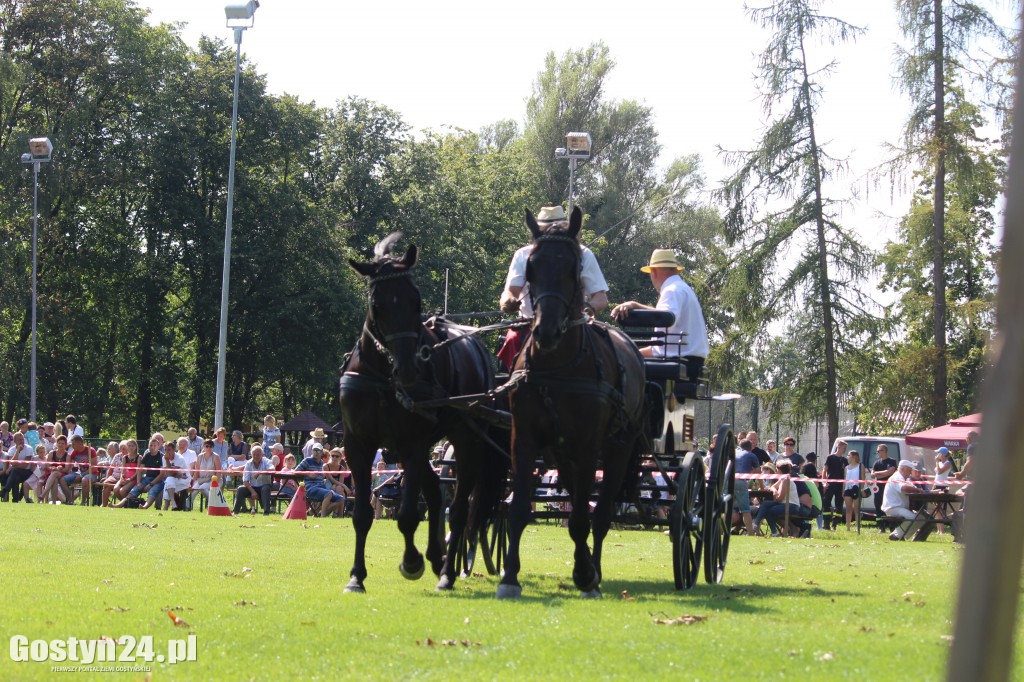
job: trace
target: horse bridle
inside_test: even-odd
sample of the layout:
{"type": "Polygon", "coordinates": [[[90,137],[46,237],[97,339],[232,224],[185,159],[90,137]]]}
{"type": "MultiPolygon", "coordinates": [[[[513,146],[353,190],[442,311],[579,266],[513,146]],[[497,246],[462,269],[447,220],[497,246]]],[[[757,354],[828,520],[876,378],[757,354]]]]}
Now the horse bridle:
{"type": "MultiPolygon", "coordinates": [[[[408,338],[419,340],[422,336],[422,325],[415,331],[407,331],[388,334],[378,338],[380,332],[371,328],[369,323],[373,318],[373,307],[372,303],[373,287],[380,282],[394,279],[411,277],[411,273],[407,270],[400,270],[370,278],[368,284],[368,303],[369,319],[364,322],[364,329],[374,344],[376,348],[386,359],[390,365],[394,368],[394,357],[388,349],[387,344],[394,341],[408,338]]],[[[416,358],[423,362],[429,361],[431,353],[431,347],[425,343],[419,345],[416,358]]],[[[376,327],[375,319],[372,326],[376,327]]]]}
{"type": "MultiPolygon", "coordinates": [[[[533,286],[530,290],[530,298],[535,316],[540,301],[548,297],[554,298],[561,302],[565,310],[565,314],[560,325],[560,329],[562,333],[573,326],[577,326],[586,322],[586,316],[573,320],[569,319],[572,309],[572,302],[560,293],[553,291],[544,292],[534,297],[533,286]]],[[[582,292],[581,274],[582,266],[582,254],[577,239],[563,235],[557,235],[542,234],[534,239],[535,245],[544,242],[553,242],[566,243],[572,246],[572,251],[575,257],[575,270],[577,274],[577,291],[582,292]]]]}

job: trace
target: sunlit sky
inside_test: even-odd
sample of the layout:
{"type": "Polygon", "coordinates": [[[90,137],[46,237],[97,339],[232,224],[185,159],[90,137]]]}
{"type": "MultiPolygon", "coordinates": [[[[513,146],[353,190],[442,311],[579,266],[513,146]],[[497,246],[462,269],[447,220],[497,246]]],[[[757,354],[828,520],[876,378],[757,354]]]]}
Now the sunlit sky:
{"type": "MultiPolygon", "coordinates": [[[[243,53],[267,77],[270,90],[326,106],[354,94],[395,108],[415,130],[451,126],[473,130],[502,119],[525,120],[525,101],[548,52],[582,48],[597,40],[605,41],[616,64],[607,85],[609,98],[636,100],[653,108],[665,168],[677,156],[697,152],[702,156],[711,189],[730,172],[716,149],[752,149],[767,119],[754,80],[757,56],[767,42],[767,34],[751,22],[741,3],[733,0],[659,2],[636,0],[632,2],[523,0],[514,4],[440,0],[430,3],[395,0],[355,3],[326,0],[261,0],[254,26],[243,36],[243,53]]],[[[907,113],[907,103],[894,84],[893,50],[900,37],[891,0],[838,0],[826,4],[829,12],[868,31],[854,43],[843,46],[815,45],[809,55],[816,66],[837,59],[835,74],[824,81],[825,97],[819,115],[819,134],[833,157],[849,158],[849,174],[830,188],[831,197],[854,199],[843,215],[875,247],[894,236],[895,219],[907,210],[907,196],[891,197],[888,185],[872,187],[863,176],[884,158],[884,142],[897,142],[907,113]]],[[[232,31],[225,27],[224,0],[137,0],[150,9],[152,22],[181,22],[183,39],[195,46],[201,33],[231,42],[232,31]]]]}

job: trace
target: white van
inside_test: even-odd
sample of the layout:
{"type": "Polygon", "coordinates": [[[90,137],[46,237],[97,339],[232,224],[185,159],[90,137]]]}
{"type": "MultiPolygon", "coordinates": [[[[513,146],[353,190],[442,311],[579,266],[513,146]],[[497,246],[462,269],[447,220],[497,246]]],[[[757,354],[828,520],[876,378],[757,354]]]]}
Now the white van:
{"type": "MultiPolygon", "coordinates": [[[[887,447],[889,457],[897,462],[904,459],[919,462],[923,465],[926,475],[933,476],[935,469],[935,450],[906,444],[904,438],[888,437],[860,436],[845,436],[838,439],[847,442],[847,455],[855,451],[859,454],[866,473],[865,479],[871,478],[869,474],[877,458],[877,446],[884,443],[887,447]]],[[[862,499],[861,512],[874,512],[874,495],[862,499]]],[[[824,464],[824,458],[819,457],[818,465],[820,469],[824,464]]],[[[836,452],[836,446],[834,442],[830,452],[836,452]]]]}

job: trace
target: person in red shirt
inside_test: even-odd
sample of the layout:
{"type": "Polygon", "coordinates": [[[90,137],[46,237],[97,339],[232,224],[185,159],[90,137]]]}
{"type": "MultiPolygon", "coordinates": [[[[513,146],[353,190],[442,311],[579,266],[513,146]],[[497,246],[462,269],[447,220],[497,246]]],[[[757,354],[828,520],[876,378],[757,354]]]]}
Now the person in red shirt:
{"type": "MultiPolygon", "coordinates": [[[[82,498],[81,505],[87,505],[92,487],[96,482],[97,478],[95,470],[96,458],[96,450],[85,444],[84,439],[81,435],[74,435],[71,439],[72,448],[68,455],[72,465],[72,471],[63,478],[69,489],[79,481],[82,485],[82,498]]],[[[73,497],[68,503],[74,503],[73,497]]]]}

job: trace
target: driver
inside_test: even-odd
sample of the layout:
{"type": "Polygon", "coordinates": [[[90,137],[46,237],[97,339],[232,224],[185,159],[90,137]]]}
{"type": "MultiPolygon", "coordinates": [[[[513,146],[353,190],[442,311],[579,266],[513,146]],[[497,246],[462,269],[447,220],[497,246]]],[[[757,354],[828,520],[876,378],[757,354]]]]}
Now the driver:
{"type": "MultiPolygon", "coordinates": [[[[534,316],[526,277],[527,261],[533,245],[529,244],[518,249],[512,257],[504,289],[500,298],[500,309],[507,314],[519,312],[521,318],[530,319],[534,316]]],[[[595,313],[604,310],[608,305],[607,293],[608,287],[596,258],[589,248],[581,244],[581,278],[586,304],[590,306],[595,313]]],[[[508,330],[505,343],[497,355],[507,368],[511,368],[516,356],[528,337],[529,330],[508,330]]],[[[564,208],[560,206],[542,206],[536,217],[537,225],[542,228],[557,224],[568,226],[568,217],[564,208]]]]}
{"type": "Polygon", "coordinates": [[[618,305],[610,313],[618,323],[634,309],[671,311],[675,317],[675,323],[667,328],[656,328],[656,331],[665,333],[665,344],[642,347],[641,352],[645,357],[662,358],[680,357],[686,359],[690,381],[698,381],[709,351],[709,345],[705,321],[700,304],[693,290],[680,276],[681,268],[672,249],[654,249],[649,265],[642,267],[641,271],[650,275],[651,283],[659,293],[659,300],[654,308],[631,300],[618,305]]]}

